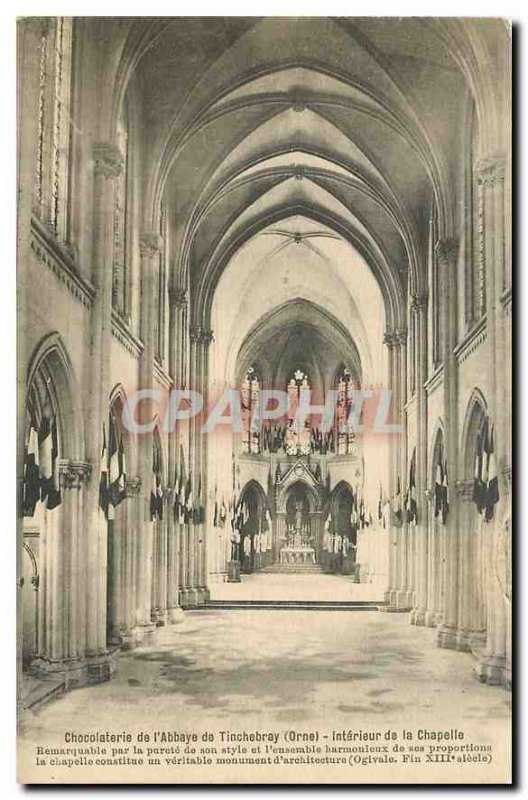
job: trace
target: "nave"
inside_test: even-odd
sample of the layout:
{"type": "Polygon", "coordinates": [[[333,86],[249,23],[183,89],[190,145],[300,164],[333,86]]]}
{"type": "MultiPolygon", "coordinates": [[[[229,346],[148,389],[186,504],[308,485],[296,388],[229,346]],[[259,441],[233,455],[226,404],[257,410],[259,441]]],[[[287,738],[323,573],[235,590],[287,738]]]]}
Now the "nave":
{"type": "MultiPolygon", "coordinates": [[[[18,257],[17,570],[20,684],[53,686],[53,693],[91,685],[55,703],[66,710],[85,697],[94,709],[120,687],[123,665],[150,664],[164,641],[183,693],[188,680],[177,659],[193,659],[193,620],[217,621],[238,654],[236,620],[253,620],[245,634],[288,648],[287,638],[271,634],[271,621],[288,626],[295,616],[228,616],[210,608],[216,591],[236,592],[262,585],[286,595],[295,583],[316,600],[320,587],[351,587],[352,598],[371,591],[388,612],[366,612],[313,617],[323,645],[355,660],[356,625],[361,642],[393,635],[394,647],[380,662],[397,676],[401,664],[430,701],[435,682],[451,679],[479,701],[504,704],[512,681],[511,222],[511,77],[509,29],[501,20],[405,18],[149,18],[31,17],[19,21],[18,257]]],[[[348,677],[343,682],[342,708],[376,708],[375,694],[365,706],[348,677]]],[[[207,659],[199,676],[206,701],[209,682],[223,677],[207,659]]],[[[361,668],[357,691],[367,693],[368,675],[361,668]]],[[[137,691],[121,695],[130,708],[145,688],[137,691]]],[[[402,688],[394,705],[414,707],[402,688]]],[[[50,704],[33,721],[57,714],[50,704]]]]}

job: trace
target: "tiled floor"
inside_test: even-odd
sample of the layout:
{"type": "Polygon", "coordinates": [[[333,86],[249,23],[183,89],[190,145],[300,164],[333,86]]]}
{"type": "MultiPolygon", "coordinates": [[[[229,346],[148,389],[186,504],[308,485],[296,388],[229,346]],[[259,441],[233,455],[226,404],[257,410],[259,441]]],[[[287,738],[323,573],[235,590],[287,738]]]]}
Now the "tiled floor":
{"type": "Polygon", "coordinates": [[[182,623],[160,630],[156,645],[118,655],[113,681],[72,691],[25,717],[22,727],[22,749],[29,754],[37,743],[64,744],[64,731],[137,730],[149,728],[184,731],[254,729],[263,730],[332,728],[337,729],[399,728],[425,725],[437,729],[467,728],[482,741],[508,742],[511,695],[503,688],[480,685],[474,676],[472,655],[436,648],[433,630],[410,626],[407,615],[387,615],[375,611],[199,610],[186,613],[182,623]]]}

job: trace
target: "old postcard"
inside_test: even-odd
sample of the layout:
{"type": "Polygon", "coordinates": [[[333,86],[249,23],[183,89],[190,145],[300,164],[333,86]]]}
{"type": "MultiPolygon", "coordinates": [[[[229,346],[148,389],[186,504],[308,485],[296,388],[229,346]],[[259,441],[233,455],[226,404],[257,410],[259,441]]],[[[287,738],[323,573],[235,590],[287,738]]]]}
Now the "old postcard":
{"type": "Polygon", "coordinates": [[[17,22],[18,94],[18,778],[21,783],[274,784],[506,784],[511,782],[511,329],[511,33],[508,21],[488,18],[268,17],[46,17],[23,17],[17,22]]]}

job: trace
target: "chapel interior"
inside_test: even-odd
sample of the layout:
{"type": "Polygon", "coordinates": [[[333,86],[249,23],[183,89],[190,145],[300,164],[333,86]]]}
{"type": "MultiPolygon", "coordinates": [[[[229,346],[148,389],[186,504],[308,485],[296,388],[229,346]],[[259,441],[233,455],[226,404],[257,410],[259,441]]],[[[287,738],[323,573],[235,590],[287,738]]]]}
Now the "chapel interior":
{"type": "Polygon", "coordinates": [[[190,610],[291,599],[302,583],[302,602],[349,603],[352,617],[361,603],[435,633],[435,646],[471,654],[475,681],[511,686],[511,91],[510,30],[501,20],[440,18],[28,17],[18,22],[17,252],[18,256],[18,562],[19,656],[22,676],[50,677],[65,688],[110,680],[120,653],[152,644],[161,629],[180,624],[190,610]],[[202,397],[204,413],[178,418],[168,432],[166,406],[173,390],[194,391],[202,397]],[[239,428],[226,404],[223,422],[204,436],[205,415],[233,388],[241,396],[239,428]],[[295,413],[306,390],[318,408],[335,391],[335,410],[326,429],[320,412],[295,425],[295,413]],[[288,396],[288,412],[251,425],[265,393],[276,389],[288,396]],[[139,390],[148,392],[138,408],[146,430],[135,434],[126,423],[126,406],[139,390]],[[342,430],[362,391],[366,399],[352,427],[342,430]],[[379,427],[376,412],[389,396],[379,427]]]}

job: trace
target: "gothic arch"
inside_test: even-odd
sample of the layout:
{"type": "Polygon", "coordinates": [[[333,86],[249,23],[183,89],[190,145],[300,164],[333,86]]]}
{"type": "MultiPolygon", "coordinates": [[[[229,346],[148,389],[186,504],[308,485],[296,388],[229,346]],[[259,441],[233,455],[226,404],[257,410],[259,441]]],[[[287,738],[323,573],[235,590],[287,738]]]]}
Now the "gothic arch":
{"type": "Polygon", "coordinates": [[[387,328],[391,329],[405,326],[406,313],[405,309],[404,290],[399,279],[389,266],[388,255],[375,251],[372,243],[360,232],[328,210],[319,208],[314,205],[297,204],[275,208],[265,212],[255,221],[216,248],[196,289],[196,313],[200,316],[195,321],[199,324],[209,325],[214,294],[221,275],[236,252],[250,239],[270,225],[289,218],[300,215],[325,225],[336,232],[356,250],[370,268],[378,283],[384,302],[387,328]]]}
{"type": "Polygon", "coordinates": [[[332,508],[335,501],[341,493],[348,491],[354,498],[354,491],[352,487],[349,482],[344,480],[340,480],[333,488],[330,497],[330,507],[332,508]]]}
{"type": "Polygon", "coordinates": [[[276,505],[278,513],[286,513],[287,502],[291,494],[298,486],[305,492],[308,499],[310,513],[321,511],[321,499],[315,487],[306,480],[302,479],[295,479],[291,482],[287,482],[280,490],[277,499],[276,505]]]}
{"type": "Polygon", "coordinates": [[[109,414],[114,413],[118,424],[118,433],[122,438],[127,466],[130,470],[131,465],[136,463],[137,451],[136,443],[137,441],[135,436],[131,435],[126,426],[121,424],[121,419],[123,410],[127,403],[127,396],[123,385],[119,383],[115,385],[110,394],[109,403],[109,414]]]}
{"type": "Polygon", "coordinates": [[[83,411],[76,377],[66,348],[59,334],[55,332],[46,336],[37,346],[30,361],[27,376],[27,407],[39,417],[45,402],[50,402],[57,422],[60,444],[60,457],[81,461],[84,455],[83,411]]]}
{"type": "Polygon", "coordinates": [[[255,479],[250,479],[243,487],[240,494],[240,503],[244,500],[248,493],[256,492],[259,502],[259,510],[261,513],[271,509],[266,492],[260,482],[255,479]]]}
{"type": "Polygon", "coordinates": [[[474,476],[474,470],[476,451],[476,445],[477,435],[482,428],[484,421],[488,414],[488,406],[484,396],[480,389],[474,388],[467,407],[462,433],[460,453],[460,468],[459,473],[465,480],[471,480],[474,476]]]}
{"type": "Polygon", "coordinates": [[[429,460],[428,477],[429,475],[429,486],[434,487],[436,476],[436,468],[438,461],[438,456],[442,453],[445,459],[445,432],[443,422],[440,418],[436,422],[432,432],[429,460]]]}
{"type": "Polygon", "coordinates": [[[162,488],[164,486],[165,486],[168,479],[166,467],[167,461],[167,454],[164,447],[164,438],[161,433],[162,428],[159,420],[156,416],[152,437],[153,457],[158,465],[162,488]]]}
{"type": "MultiPolygon", "coordinates": [[[[266,329],[280,328],[282,324],[281,318],[291,320],[293,314],[297,313],[302,321],[308,322],[309,316],[314,322],[313,327],[320,333],[335,341],[337,335],[340,349],[347,354],[350,360],[351,371],[361,385],[362,377],[362,369],[361,358],[355,343],[346,327],[331,313],[319,305],[310,300],[303,298],[293,298],[269,311],[258,320],[245,337],[236,357],[236,373],[238,384],[242,378],[243,366],[246,362],[262,360],[260,352],[254,356],[259,338],[266,333],[266,329]]],[[[263,378],[263,384],[267,383],[265,378],[269,377],[270,383],[277,377],[268,369],[266,374],[263,378]]],[[[324,371],[317,362],[318,378],[323,383],[324,371]]],[[[276,363],[282,363],[282,356],[276,363]]],[[[271,366],[268,361],[267,366],[271,366]]]]}

